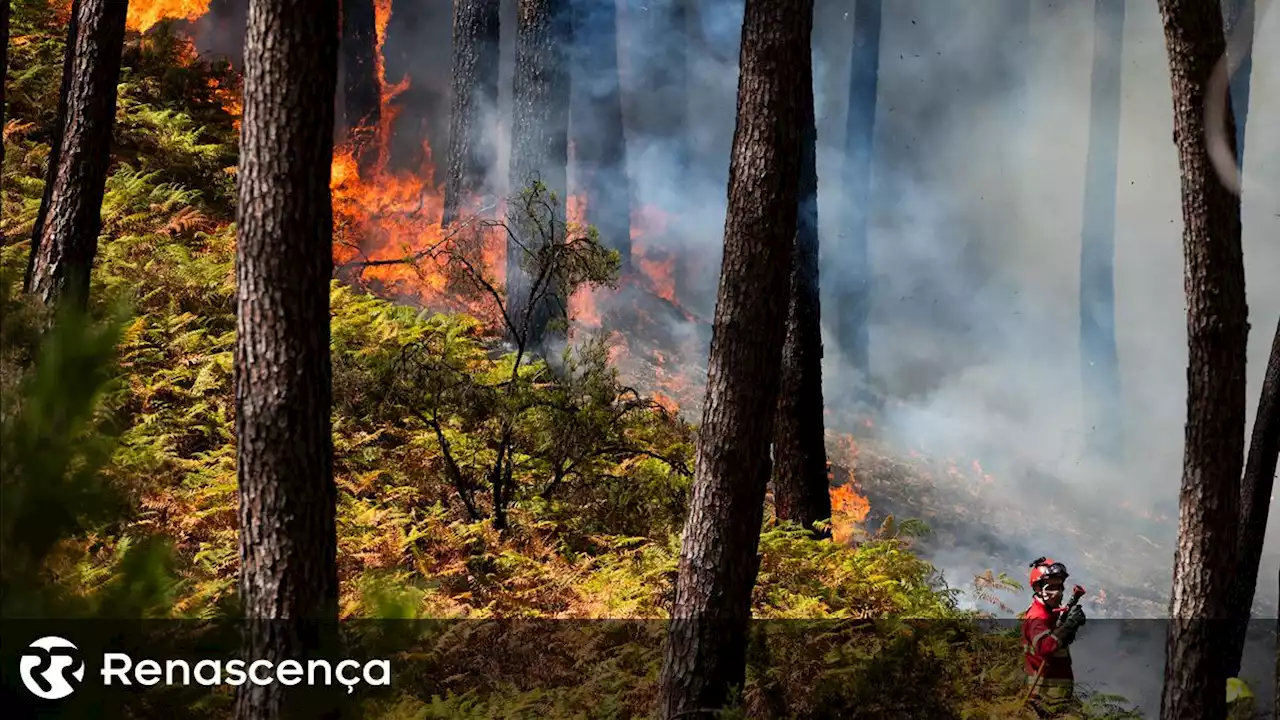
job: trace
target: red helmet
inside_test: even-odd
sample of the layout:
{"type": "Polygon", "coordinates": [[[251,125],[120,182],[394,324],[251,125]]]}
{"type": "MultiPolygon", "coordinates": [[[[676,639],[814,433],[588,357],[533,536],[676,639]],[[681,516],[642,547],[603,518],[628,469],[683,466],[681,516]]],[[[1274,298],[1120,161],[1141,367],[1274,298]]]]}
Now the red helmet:
{"type": "Polygon", "coordinates": [[[1038,592],[1042,584],[1049,579],[1056,578],[1064,581],[1069,575],[1065,565],[1050,558],[1040,557],[1030,564],[1031,569],[1029,577],[1032,589],[1038,592]]]}

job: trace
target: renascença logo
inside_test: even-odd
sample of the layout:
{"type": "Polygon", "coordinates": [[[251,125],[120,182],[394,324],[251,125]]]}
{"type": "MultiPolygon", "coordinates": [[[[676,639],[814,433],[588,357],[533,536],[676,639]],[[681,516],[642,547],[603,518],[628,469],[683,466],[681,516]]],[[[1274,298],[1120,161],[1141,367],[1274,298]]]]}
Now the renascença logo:
{"type": "MultiPolygon", "coordinates": [[[[364,663],[349,659],[332,664],[325,660],[311,659],[304,663],[288,659],[277,663],[261,659],[248,662],[238,658],[225,661],[207,659],[194,662],[173,659],[162,662],[152,659],[135,660],[126,653],[103,653],[99,670],[103,686],[124,685],[153,686],[162,683],[169,685],[238,686],[247,683],[262,686],[271,684],[321,686],[337,684],[345,686],[349,695],[360,684],[388,686],[392,672],[388,660],[374,659],[364,663]]],[[[85,664],[76,645],[60,637],[47,636],[33,642],[21,658],[20,671],[23,683],[34,695],[47,700],[57,700],[70,696],[85,677],[85,664]]]]}
{"type": "Polygon", "coordinates": [[[26,688],[36,696],[48,700],[57,700],[71,695],[85,676],[85,664],[76,645],[60,637],[46,636],[32,642],[20,659],[20,676],[26,688]]]}

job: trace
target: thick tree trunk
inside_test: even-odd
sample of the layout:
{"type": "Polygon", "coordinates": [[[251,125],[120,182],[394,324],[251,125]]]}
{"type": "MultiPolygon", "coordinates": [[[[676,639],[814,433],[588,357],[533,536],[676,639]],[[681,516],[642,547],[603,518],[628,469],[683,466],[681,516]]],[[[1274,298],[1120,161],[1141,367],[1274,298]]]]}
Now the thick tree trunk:
{"type": "MultiPolygon", "coordinates": [[[[244,112],[238,180],[237,233],[236,435],[240,500],[240,595],[246,617],[257,622],[248,633],[246,655],[278,662],[313,655],[329,646],[337,617],[336,492],[332,471],[329,283],[332,272],[332,215],[329,182],[339,34],[338,0],[251,0],[245,46],[244,112]]],[[[326,695],[312,687],[293,692],[276,683],[266,686],[244,685],[237,700],[237,718],[316,717],[316,705],[326,695]]]]}
{"type": "MultiPolygon", "coordinates": [[[[5,89],[8,65],[8,55],[7,50],[8,46],[10,19],[10,2],[5,0],[0,6],[0,42],[3,46],[0,50],[0,128],[4,127],[5,119],[4,111],[5,105],[5,89]]],[[[0,142],[0,167],[3,167],[4,151],[3,144],[0,142]]],[[[0,231],[0,245],[3,245],[4,238],[3,231],[0,231]]]]}
{"type": "Polygon", "coordinates": [[[736,126],[731,157],[721,276],[710,353],[706,398],[700,427],[690,514],[685,525],[672,618],[661,677],[660,706],[663,717],[709,717],[724,705],[729,688],[744,683],[746,640],[753,589],[759,566],[758,547],[764,496],[771,469],[769,450],[777,404],[779,370],[785,333],[793,249],[797,227],[801,145],[807,92],[801,74],[811,50],[813,0],[746,0],[742,33],[736,126]]]}
{"type": "Polygon", "coordinates": [[[58,106],[53,126],[50,130],[50,147],[45,170],[45,179],[41,202],[33,228],[30,251],[24,277],[24,291],[32,292],[32,277],[43,229],[47,216],[58,171],[64,128],[66,124],[68,93],[71,81],[75,43],[78,31],[78,13],[80,0],[72,0],[67,34],[63,58],[64,62],[60,85],[58,106]]]}
{"type": "MultiPolygon", "coordinates": [[[[0,5],[0,31],[2,35],[0,42],[4,45],[0,52],[0,128],[4,128],[5,120],[5,89],[8,65],[8,47],[10,19],[10,4],[9,0],[4,0],[0,5]]],[[[0,167],[3,167],[4,153],[3,143],[0,143],[0,167]]],[[[0,228],[0,247],[5,244],[4,232],[0,228]]],[[[3,201],[0,197],[0,213],[3,213],[3,201]]]]}
{"type": "MultiPolygon", "coordinates": [[[[1235,555],[1237,563],[1232,604],[1236,624],[1232,630],[1226,657],[1227,671],[1230,676],[1238,676],[1241,670],[1242,656],[1256,589],[1280,449],[1280,323],[1278,323],[1273,341],[1255,418],[1240,492],[1240,532],[1235,555]]],[[[1276,705],[1280,709],[1280,695],[1276,705]]]]}
{"type": "Polygon", "coordinates": [[[500,0],[455,0],[454,5],[452,60],[452,98],[444,207],[444,224],[448,226],[457,216],[460,209],[487,196],[488,177],[494,162],[495,119],[498,111],[500,38],[500,0]]]}
{"type": "Polygon", "coordinates": [[[1121,414],[1119,365],[1115,331],[1114,259],[1117,176],[1121,111],[1121,80],[1125,0],[1095,0],[1089,138],[1087,155],[1080,263],[1080,343],[1083,399],[1092,450],[1104,458],[1119,459],[1124,449],[1124,422],[1121,414]]]}
{"type": "MultiPolygon", "coordinates": [[[[1255,29],[1255,0],[1222,0],[1224,27],[1224,35],[1229,43],[1237,33],[1248,42],[1240,49],[1243,55],[1239,59],[1239,65],[1230,80],[1229,90],[1236,131],[1236,154],[1238,163],[1243,166],[1244,158],[1245,138],[1251,86],[1252,56],[1251,50],[1255,29]]],[[[1229,57],[1229,61],[1236,62],[1237,58],[1229,57]]]]}
{"type": "Polygon", "coordinates": [[[47,215],[40,221],[39,240],[34,243],[30,268],[30,291],[49,304],[63,299],[82,307],[87,303],[93,262],[101,226],[101,208],[109,163],[128,4],[126,0],[78,0],[74,7],[74,40],[68,48],[70,79],[64,94],[65,109],[59,108],[63,119],[53,181],[48,187],[47,215]]]}
{"type": "Polygon", "coordinates": [[[573,101],[571,123],[578,181],[585,195],[587,222],[597,227],[604,245],[620,252],[623,273],[629,270],[631,249],[630,237],[631,193],[627,169],[627,159],[618,58],[617,12],[615,0],[572,0],[574,7],[574,37],[582,39],[574,45],[573,101]]]}
{"type": "Polygon", "coordinates": [[[777,413],[773,436],[775,512],[779,520],[792,520],[811,530],[817,521],[830,518],[831,510],[825,448],[822,381],[822,352],[817,203],[816,131],[813,99],[813,79],[811,55],[799,81],[806,96],[803,102],[803,143],[800,160],[798,225],[795,240],[790,285],[791,294],[783,352],[777,413]]]}
{"type": "Polygon", "coordinates": [[[1161,716],[1163,720],[1220,720],[1225,714],[1226,665],[1222,662],[1231,607],[1244,445],[1246,375],[1245,370],[1248,326],[1242,250],[1239,198],[1222,185],[1213,171],[1207,151],[1204,119],[1206,88],[1213,67],[1224,51],[1221,12],[1216,4],[1190,0],[1160,0],[1169,60],[1174,111],[1174,136],[1181,172],[1189,353],[1187,413],[1178,544],[1175,556],[1161,716]]]}
{"type": "MultiPolygon", "coordinates": [[[[534,182],[539,180],[557,199],[537,212],[540,225],[550,229],[553,216],[556,227],[561,227],[566,218],[569,82],[567,50],[571,39],[571,17],[567,0],[519,0],[517,42],[513,91],[513,123],[509,174],[511,193],[517,196],[534,182]]],[[[549,322],[565,314],[565,300],[559,287],[544,293],[530,287],[530,281],[519,265],[543,243],[554,241],[549,230],[535,232],[525,224],[512,233],[508,245],[507,272],[508,301],[519,324],[529,312],[526,344],[533,350],[544,342],[549,322]]]]}
{"type": "Polygon", "coordinates": [[[837,343],[853,368],[863,375],[860,380],[865,387],[869,374],[869,343],[870,269],[868,259],[868,234],[874,131],[877,102],[881,20],[881,0],[856,0],[846,129],[843,192],[847,216],[845,230],[848,240],[842,253],[847,259],[850,275],[835,286],[835,335],[837,343]]]}
{"type": "Polygon", "coordinates": [[[380,120],[381,84],[378,72],[378,56],[375,13],[373,0],[341,0],[342,20],[341,56],[343,78],[344,122],[349,140],[354,141],[357,161],[361,174],[367,177],[377,159],[378,153],[374,138],[380,120]]]}

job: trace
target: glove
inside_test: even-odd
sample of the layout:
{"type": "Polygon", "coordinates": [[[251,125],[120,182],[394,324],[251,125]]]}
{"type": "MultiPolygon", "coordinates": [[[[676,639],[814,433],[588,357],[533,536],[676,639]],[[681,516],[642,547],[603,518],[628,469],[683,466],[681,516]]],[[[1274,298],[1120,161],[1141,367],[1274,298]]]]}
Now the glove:
{"type": "Polygon", "coordinates": [[[1069,646],[1074,640],[1078,631],[1087,621],[1083,611],[1079,606],[1074,606],[1060,621],[1052,634],[1061,646],[1069,646]]]}
{"type": "Polygon", "coordinates": [[[1079,605],[1074,605],[1068,613],[1064,621],[1071,623],[1076,630],[1085,625],[1087,621],[1084,611],[1079,605]]]}

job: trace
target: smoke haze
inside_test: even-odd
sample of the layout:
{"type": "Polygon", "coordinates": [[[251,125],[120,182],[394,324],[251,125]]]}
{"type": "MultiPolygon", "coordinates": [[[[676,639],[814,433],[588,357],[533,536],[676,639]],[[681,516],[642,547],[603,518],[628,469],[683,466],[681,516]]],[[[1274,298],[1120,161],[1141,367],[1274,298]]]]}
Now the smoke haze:
{"type": "MultiPolygon", "coordinates": [[[[1163,31],[1155,1],[1126,3],[1115,262],[1116,320],[1128,460],[1118,466],[1101,463],[1086,453],[1079,345],[1079,261],[1092,61],[1093,3],[899,0],[884,4],[869,235],[872,275],[871,382],[892,399],[878,423],[885,440],[935,456],[980,459],[1004,505],[1031,518],[1044,530],[1040,537],[1010,537],[1012,560],[959,546],[932,558],[956,584],[991,566],[1021,578],[1028,560],[1044,553],[1065,561],[1084,585],[1150,585],[1163,605],[1170,583],[1181,471],[1187,360],[1182,261],[1180,186],[1163,31]],[[1079,535],[1134,546],[1134,523],[1098,523],[1122,504],[1170,520],[1142,530],[1145,552],[1093,565],[1080,541],[1063,539],[1062,526],[1086,524],[1079,535]]],[[[678,108],[653,79],[672,76],[673,36],[660,16],[674,1],[617,0],[629,172],[635,206],[662,208],[668,229],[645,242],[678,255],[679,302],[699,319],[670,327],[672,336],[687,339],[685,363],[694,373],[705,367],[719,271],[729,154],[734,128],[742,0],[703,0],[689,18],[688,105],[678,108]],[[675,122],[687,112],[692,150],[691,172],[679,174],[675,122]]],[[[1249,428],[1280,306],[1280,204],[1280,132],[1280,46],[1258,41],[1255,49],[1244,178],[1243,219],[1249,310],[1249,428]]],[[[851,3],[818,0],[814,37],[824,324],[829,328],[843,310],[828,298],[852,273],[843,257],[841,172],[853,21],[851,3]]],[[[448,3],[394,3],[386,49],[388,82],[409,74],[412,89],[398,97],[396,153],[413,154],[426,136],[441,166],[446,146],[451,17],[448,3]]],[[[852,390],[857,379],[828,333],[823,366],[832,429],[852,430],[852,390]]],[[[499,117],[509,117],[516,2],[503,0],[499,117]]],[[[1279,522],[1273,514],[1259,582],[1258,609],[1275,616],[1279,522]]],[[[509,122],[499,128],[493,184],[505,193],[509,122]]],[[[1280,16],[1268,12],[1255,29],[1259,39],[1280,34],[1280,16]]],[[[578,36],[574,48],[590,57],[592,38],[578,36]]],[[[592,131],[577,115],[570,135],[592,131]]],[[[209,51],[208,28],[196,38],[209,51]]],[[[613,0],[573,0],[585,6],[613,0]]]]}

